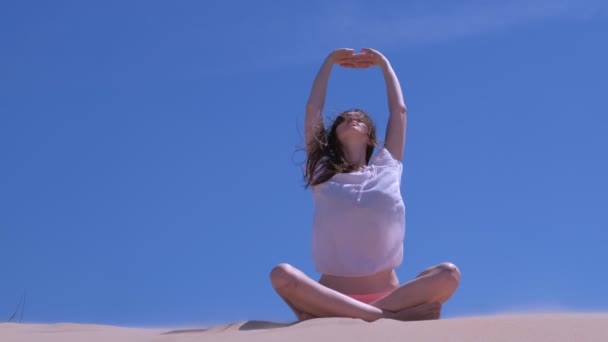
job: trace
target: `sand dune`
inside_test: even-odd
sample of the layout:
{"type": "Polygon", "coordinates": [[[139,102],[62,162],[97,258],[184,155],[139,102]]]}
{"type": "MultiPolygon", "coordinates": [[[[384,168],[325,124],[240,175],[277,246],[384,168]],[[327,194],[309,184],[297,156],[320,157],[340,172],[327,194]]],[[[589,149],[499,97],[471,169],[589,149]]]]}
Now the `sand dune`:
{"type": "Polygon", "coordinates": [[[0,341],[5,342],[29,341],[52,342],[112,342],[163,341],[167,342],[206,341],[224,341],[228,342],[247,341],[252,342],[271,341],[318,342],[332,339],[351,341],[461,341],[473,342],[480,341],[536,341],[567,342],[608,341],[608,313],[560,313],[556,314],[522,314],[442,319],[437,321],[401,322],[390,320],[381,320],[371,323],[355,319],[337,318],[315,319],[297,323],[280,323],[261,321],[250,321],[216,326],[208,328],[129,328],[103,325],[63,323],[59,324],[32,324],[6,323],[0,324],[0,341]]]}

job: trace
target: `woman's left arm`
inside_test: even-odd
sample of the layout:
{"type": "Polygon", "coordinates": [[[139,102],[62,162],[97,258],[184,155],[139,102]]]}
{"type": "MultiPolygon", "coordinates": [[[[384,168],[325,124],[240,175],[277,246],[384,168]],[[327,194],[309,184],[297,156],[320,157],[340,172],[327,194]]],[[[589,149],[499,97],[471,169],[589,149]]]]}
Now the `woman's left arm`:
{"type": "Polygon", "coordinates": [[[395,159],[401,161],[403,157],[405,147],[405,143],[407,116],[407,109],[404,100],[400,84],[394,71],[387,58],[377,51],[372,49],[362,49],[362,53],[369,56],[369,60],[372,64],[380,67],[382,71],[385,80],[389,111],[389,116],[385,138],[385,147],[391,153],[395,159]]]}

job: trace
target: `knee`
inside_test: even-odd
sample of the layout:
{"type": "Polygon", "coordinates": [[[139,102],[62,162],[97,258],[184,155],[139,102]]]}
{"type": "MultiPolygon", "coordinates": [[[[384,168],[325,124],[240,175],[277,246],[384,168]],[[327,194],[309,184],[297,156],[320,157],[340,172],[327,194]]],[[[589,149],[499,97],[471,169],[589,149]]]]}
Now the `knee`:
{"type": "Polygon", "coordinates": [[[435,278],[440,289],[437,293],[437,297],[433,300],[442,303],[446,301],[451,297],[458,287],[459,285],[461,275],[460,271],[457,266],[449,262],[445,262],[440,264],[433,267],[433,271],[435,278]]]}
{"type": "Polygon", "coordinates": [[[452,263],[448,262],[444,262],[436,266],[436,268],[442,276],[443,276],[455,282],[456,286],[460,283],[461,273],[458,267],[452,263]]]}
{"type": "Polygon", "coordinates": [[[270,279],[272,286],[276,289],[283,288],[292,284],[294,284],[296,278],[295,275],[295,271],[294,267],[286,263],[280,263],[271,270],[270,275],[270,279]]]}

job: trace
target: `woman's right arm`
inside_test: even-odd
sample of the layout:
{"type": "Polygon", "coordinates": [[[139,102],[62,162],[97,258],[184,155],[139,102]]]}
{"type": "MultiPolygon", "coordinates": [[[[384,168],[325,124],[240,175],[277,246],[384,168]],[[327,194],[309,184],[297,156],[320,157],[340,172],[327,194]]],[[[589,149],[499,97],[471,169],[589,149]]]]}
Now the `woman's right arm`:
{"type": "Polygon", "coordinates": [[[322,112],[325,102],[327,86],[330,75],[334,64],[339,64],[346,67],[352,66],[348,59],[354,55],[354,50],[350,49],[338,49],[330,53],[324,61],[314,80],[313,84],[306,107],[305,126],[305,141],[307,150],[310,151],[310,147],[314,144],[317,137],[318,132],[323,129],[323,121],[322,112]]]}

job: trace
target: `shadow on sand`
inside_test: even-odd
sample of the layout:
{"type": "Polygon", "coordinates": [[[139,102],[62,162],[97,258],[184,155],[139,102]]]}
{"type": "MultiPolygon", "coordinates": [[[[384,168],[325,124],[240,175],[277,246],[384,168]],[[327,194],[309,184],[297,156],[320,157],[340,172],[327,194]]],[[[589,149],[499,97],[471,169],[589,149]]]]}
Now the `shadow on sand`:
{"type": "MultiPolygon", "coordinates": [[[[281,323],[266,321],[261,321],[251,320],[244,323],[241,323],[237,330],[243,331],[272,329],[289,327],[301,322],[296,321],[288,323],[281,323]]],[[[209,331],[211,329],[215,330],[218,328],[197,328],[193,329],[183,329],[173,330],[165,332],[161,335],[174,334],[200,333],[209,331]]],[[[233,323],[227,325],[223,327],[217,327],[219,328],[218,332],[229,330],[235,326],[239,326],[239,323],[233,323]]]]}
{"type": "Polygon", "coordinates": [[[196,333],[205,332],[209,329],[205,328],[200,328],[198,329],[184,329],[174,330],[162,333],[162,335],[173,334],[192,333],[196,333]]]}
{"type": "Polygon", "coordinates": [[[240,326],[238,330],[245,331],[250,330],[271,329],[289,327],[299,323],[298,321],[287,323],[280,323],[265,321],[248,321],[240,326]]]}

